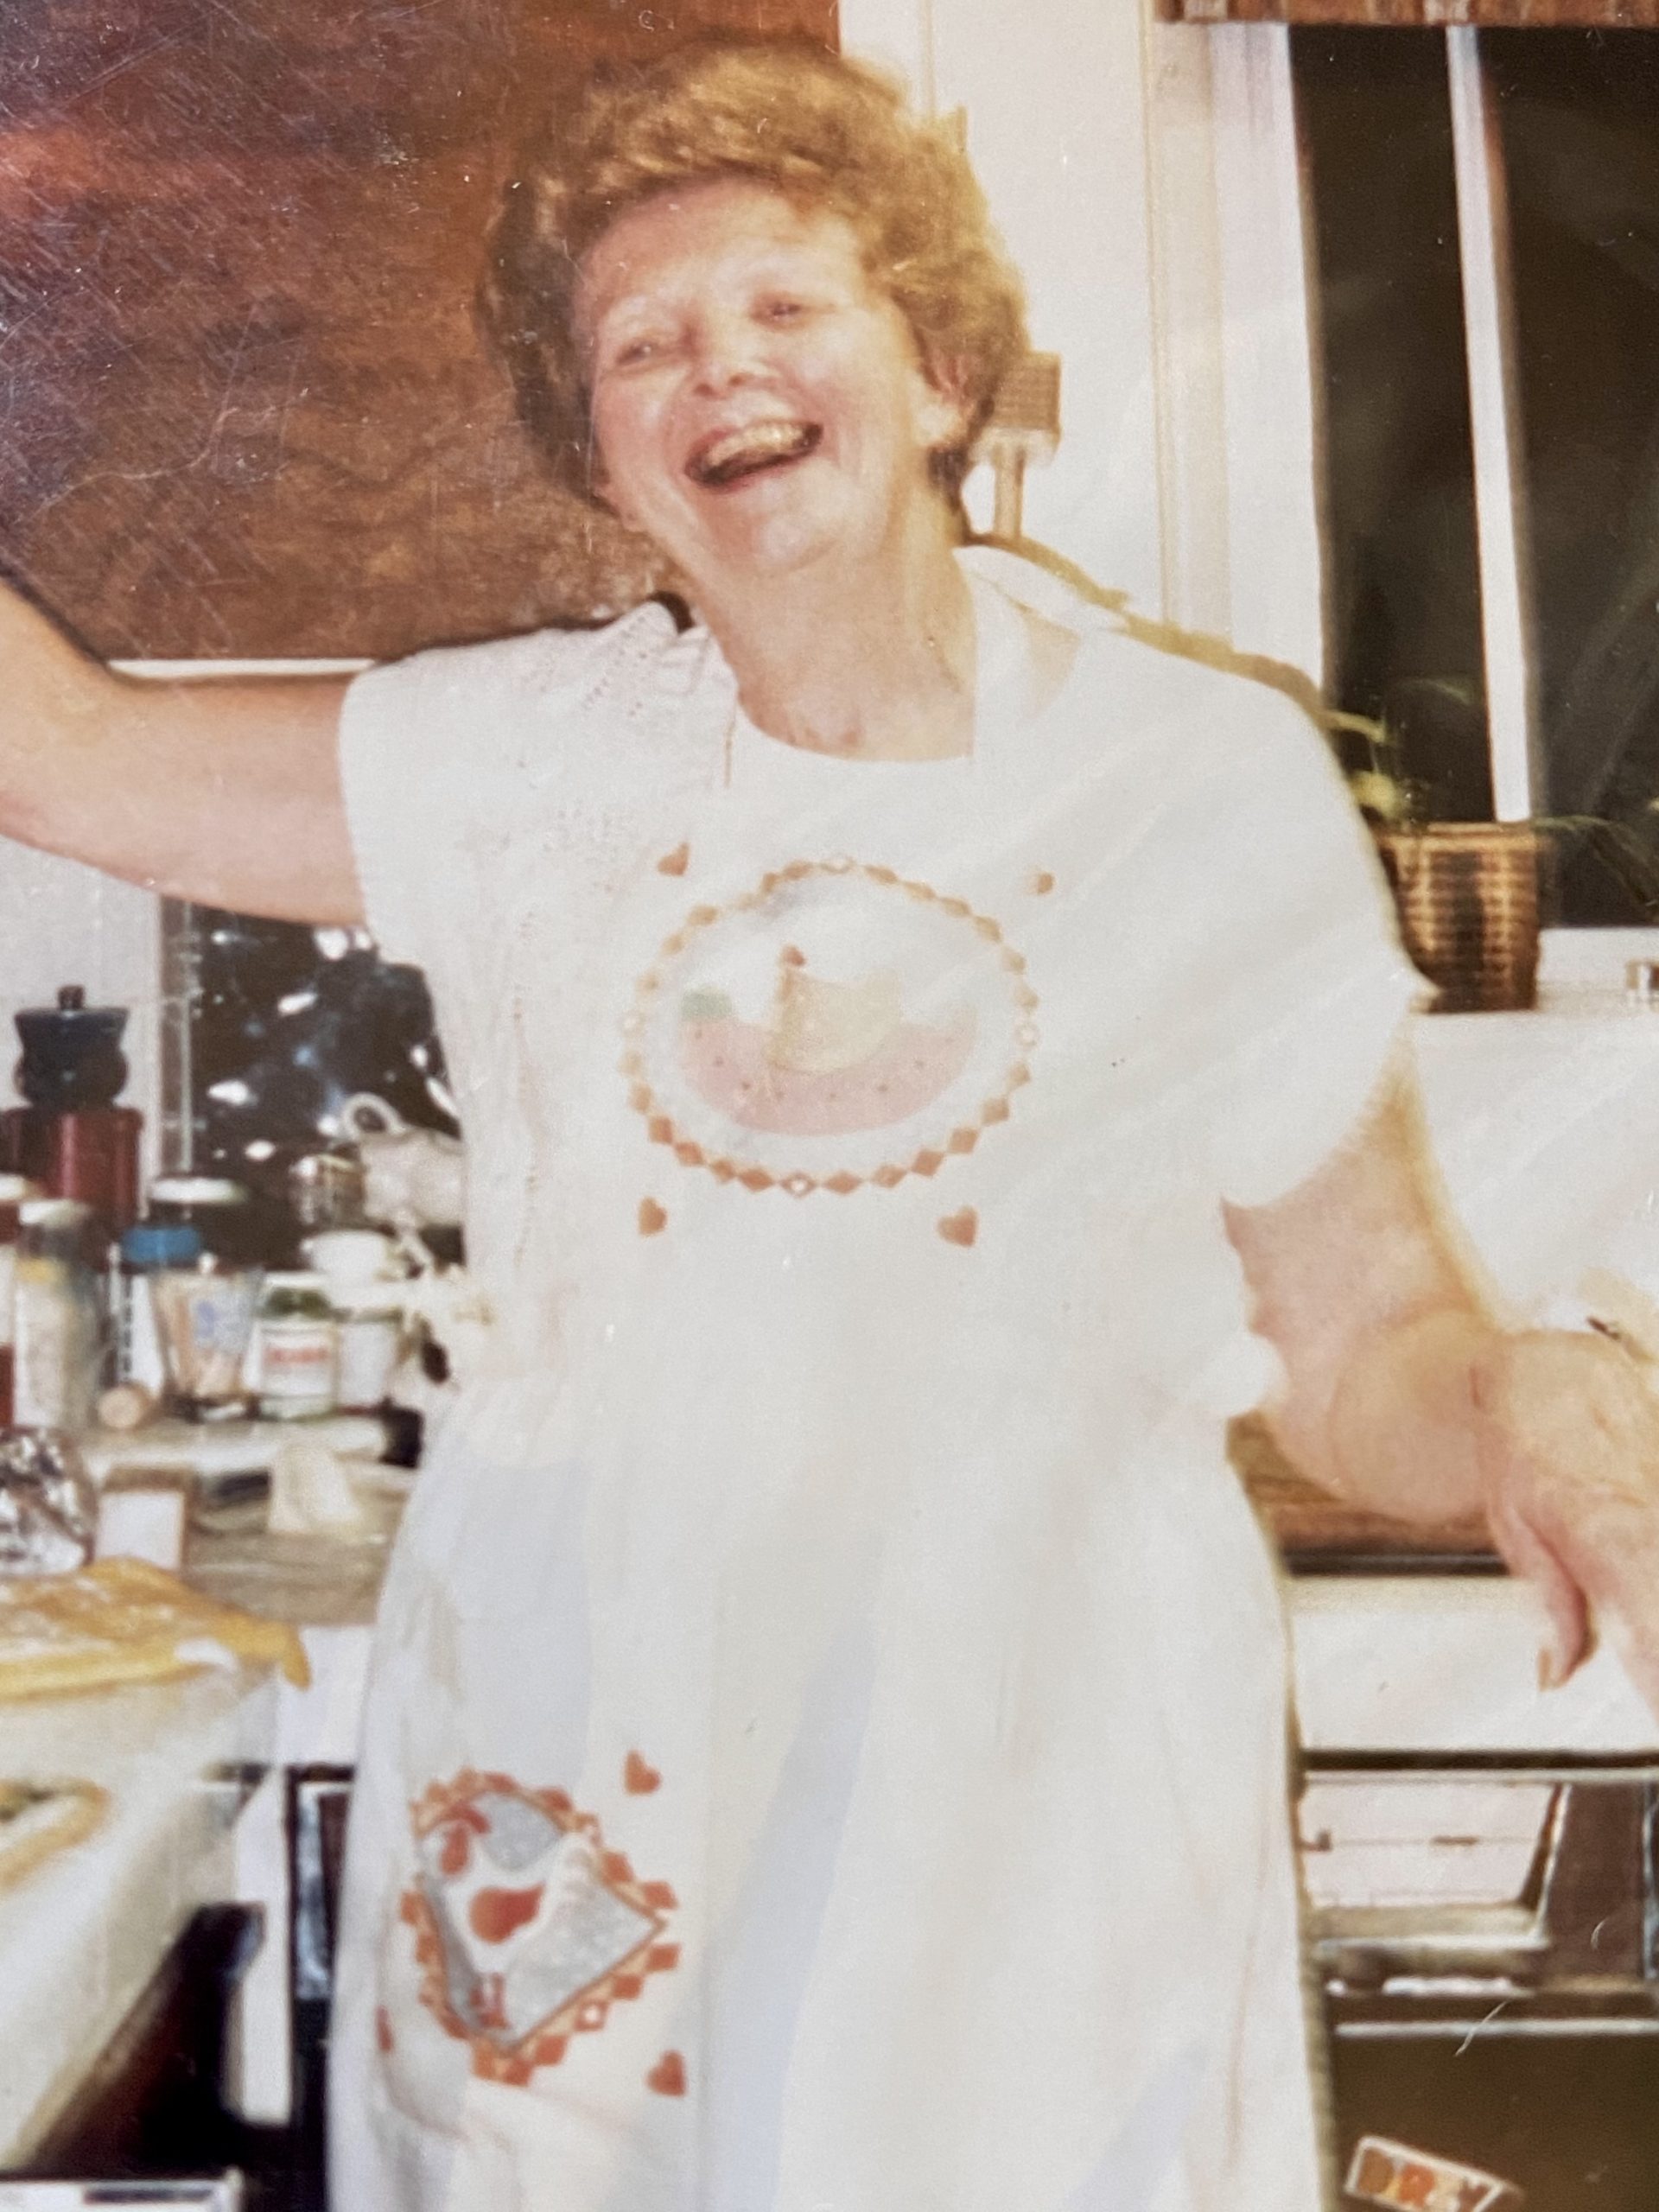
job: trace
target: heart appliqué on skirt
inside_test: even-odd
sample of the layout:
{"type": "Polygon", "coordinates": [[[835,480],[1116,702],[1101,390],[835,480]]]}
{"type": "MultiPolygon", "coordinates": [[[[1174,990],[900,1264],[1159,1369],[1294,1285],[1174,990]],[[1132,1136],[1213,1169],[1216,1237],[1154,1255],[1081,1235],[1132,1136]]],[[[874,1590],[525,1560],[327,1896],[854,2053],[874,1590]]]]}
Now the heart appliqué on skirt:
{"type": "Polygon", "coordinates": [[[412,1809],[417,1871],[401,1903],[402,1918],[414,1931],[423,2000],[448,2032],[471,2045],[475,2074],[522,2086],[537,2068],[560,2063],[573,2035],[602,2028],[613,2004],[639,1996],[647,1976],[675,1967],[679,1947],[663,1939],[677,1898],[667,1883],[639,1881],[624,1855],[607,1849],[596,1819],[578,1811],[564,1791],[528,1789],[507,1776],[468,1772],[430,1787],[412,1809]]]}

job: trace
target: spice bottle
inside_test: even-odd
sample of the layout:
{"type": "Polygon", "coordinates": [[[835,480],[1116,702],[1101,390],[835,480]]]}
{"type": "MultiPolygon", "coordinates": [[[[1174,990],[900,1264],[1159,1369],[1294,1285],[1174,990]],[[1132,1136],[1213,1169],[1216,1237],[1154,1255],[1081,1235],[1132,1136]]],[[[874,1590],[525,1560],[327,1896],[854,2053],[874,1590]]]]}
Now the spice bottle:
{"type": "Polygon", "coordinates": [[[257,1319],[253,1362],[257,1380],[258,1409],[265,1418],[282,1420],[308,1418],[333,1412],[337,1402],[337,1325],[321,1276],[314,1273],[279,1271],[268,1274],[257,1319]]]}

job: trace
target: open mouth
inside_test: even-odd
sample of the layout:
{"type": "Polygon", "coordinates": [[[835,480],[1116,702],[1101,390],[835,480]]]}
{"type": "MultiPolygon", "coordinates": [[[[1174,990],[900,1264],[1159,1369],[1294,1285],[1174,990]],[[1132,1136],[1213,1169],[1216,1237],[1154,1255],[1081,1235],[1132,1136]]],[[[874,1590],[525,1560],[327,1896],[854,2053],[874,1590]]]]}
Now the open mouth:
{"type": "Polygon", "coordinates": [[[822,442],[823,431],[819,425],[796,421],[760,421],[715,436],[695,452],[687,465],[687,474],[702,488],[722,489],[761,473],[795,463],[813,453],[822,442]]]}

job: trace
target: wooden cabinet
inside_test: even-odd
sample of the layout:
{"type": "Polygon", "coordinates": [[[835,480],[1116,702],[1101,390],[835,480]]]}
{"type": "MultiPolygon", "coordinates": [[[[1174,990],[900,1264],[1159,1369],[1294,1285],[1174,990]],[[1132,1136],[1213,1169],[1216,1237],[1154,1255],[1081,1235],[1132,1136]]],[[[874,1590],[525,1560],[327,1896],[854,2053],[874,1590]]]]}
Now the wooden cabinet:
{"type": "Polygon", "coordinates": [[[637,544],[552,490],[515,421],[505,380],[484,354],[470,312],[485,231],[518,145],[549,96],[601,56],[645,60],[695,32],[724,27],[836,39],[836,0],[676,0],[619,9],[611,0],[371,0],[343,10],[331,0],[164,0],[155,7],[59,0],[0,18],[0,324],[6,431],[0,446],[0,555],[104,657],[385,656],[582,614],[636,588],[645,557],[637,544]]]}

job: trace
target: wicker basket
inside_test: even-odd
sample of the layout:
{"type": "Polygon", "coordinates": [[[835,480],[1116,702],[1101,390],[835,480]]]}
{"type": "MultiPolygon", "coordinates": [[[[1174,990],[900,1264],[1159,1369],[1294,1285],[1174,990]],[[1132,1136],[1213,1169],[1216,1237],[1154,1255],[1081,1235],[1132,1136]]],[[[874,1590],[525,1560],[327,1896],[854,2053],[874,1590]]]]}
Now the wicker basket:
{"type": "Polygon", "coordinates": [[[1435,988],[1432,1010],[1444,1012],[1522,1009],[1535,1005],[1539,950],[1539,868],[1543,840],[1534,824],[1522,823],[1446,823],[1379,834],[1378,843],[1398,908],[1405,947],[1416,967],[1435,988]]]}

